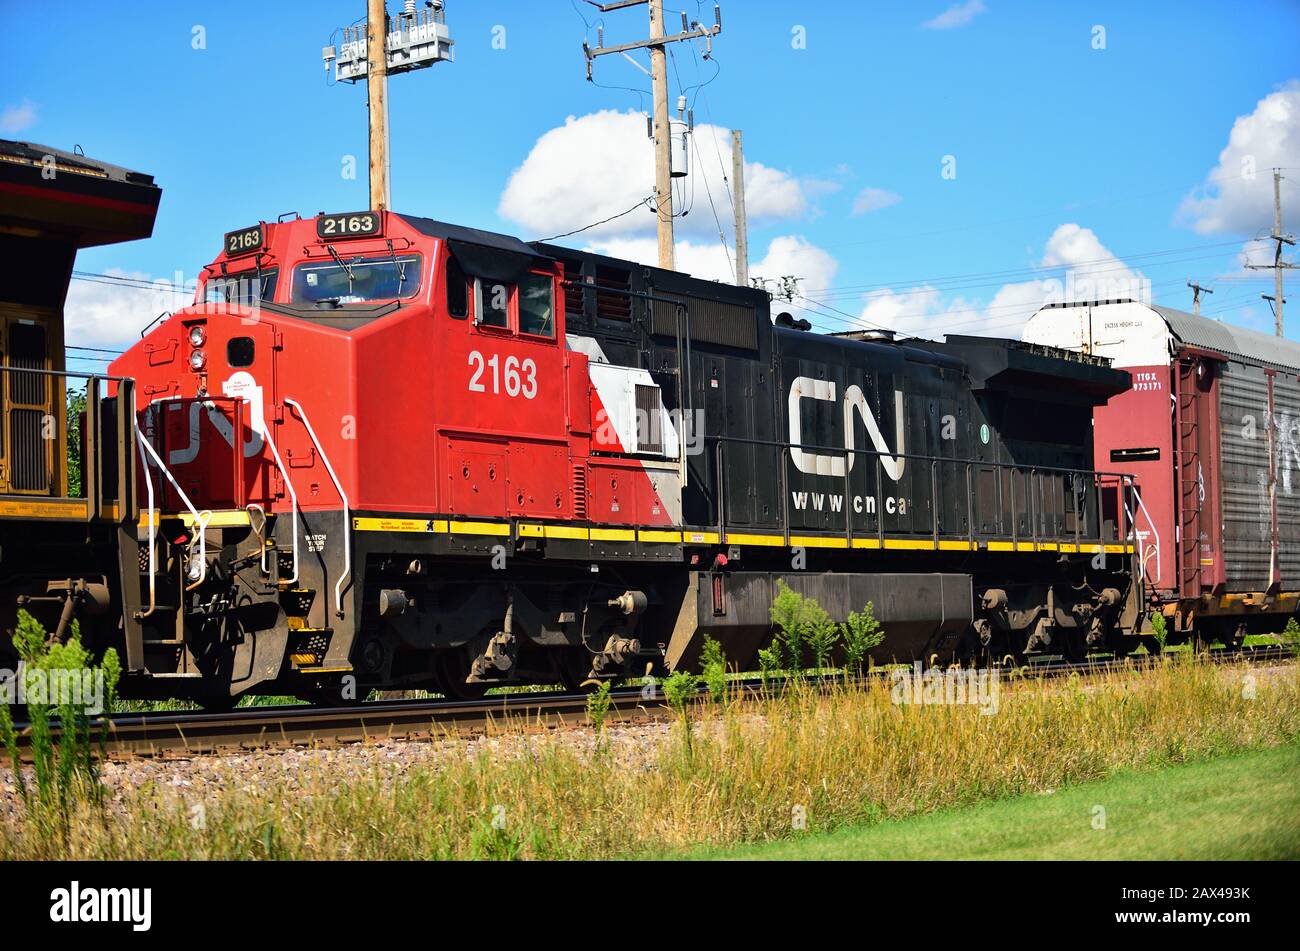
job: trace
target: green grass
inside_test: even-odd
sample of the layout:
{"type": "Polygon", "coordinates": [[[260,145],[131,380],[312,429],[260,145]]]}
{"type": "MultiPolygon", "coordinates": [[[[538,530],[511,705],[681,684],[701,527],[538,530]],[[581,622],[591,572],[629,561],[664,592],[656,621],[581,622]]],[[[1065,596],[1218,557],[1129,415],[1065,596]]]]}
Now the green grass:
{"type": "Polygon", "coordinates": [[[907,860],[938,859],[1024,860],[1029,859],[1300,859],[1300,745],[1287,746],[1140,773],[1126,772],[1102,781],[1078,785],[1047,794],[1036,794],[873,825],[846,828],[833,833],[726,850],[689,853],[687,857],[720,859],[907,860]],[[1105,828],[1093,828],[1098,806],[1105,809],[1105,828]]]}

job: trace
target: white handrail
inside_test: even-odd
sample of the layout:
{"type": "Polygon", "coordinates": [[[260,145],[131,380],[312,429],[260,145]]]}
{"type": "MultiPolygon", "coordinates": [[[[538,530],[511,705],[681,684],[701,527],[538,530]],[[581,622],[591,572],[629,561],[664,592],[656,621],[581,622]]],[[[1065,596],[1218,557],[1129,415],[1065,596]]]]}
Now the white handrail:
{"type": "MultiPolygon", "coordinates": [[[[1146,508],[1137,485],[1131,479],[1125,479],[1126,483],[1133,488],[1133,496],[1136,500],[1139,508],[1147,520],[1155,541],[1156,575],[1153,582],[1158,585],[1161,580],[1161,542],[1159,533],[1155,523],[1146,508]]],[[[1136,520],[1132,518],[1132,513],[1130,512],[1130,521],[1133,526],[1133,532],[1135,540],[1137,531],[1136,520]]],[[[1145,557],[1143,563],[1143,571],[1145,575],[1145,557]]]]}
{"type": "MultiPolygon", "coordinates": [[[[137,420],[135,428],[139,443],[153,459],[160,471],[172,485],[194,520],[194,526],[198,534],[200,565],[200,573],[191,588],[200,584],[206,579],[206,528],[212,512],[206,510],[203,514],[198,511],[149,441],[141,433],[137,420]]],[[[145,472],[149,490],[151,509],[150,521],[151,555],[151,578],[154,565],[152,557],[153,540],[152,483],[148,476],[148,466],[146,462],[145,472]]],[[[149,409],[159,403],[171,401],[182,397],[161,397],[150,402],[149,409]]],[[[154,591],[151,585],[151,598],[154,591]]]]}
{"type": "Polygon", "coordinates": [[[336,601],[336,613],[339,618],[344,618],[341,599],[343,582],[351,576],[351,563],[349,534],[350,530],[350,506],[348,498],[333,468],[327,455],[318,439],[303,407],[298,401],[285,397],[284,403],[296,408],[301,418],[342,501],[343,509],[344,569],[337,582],[335,591],[336,601]]]}
{"type": "Polygon", "coordinates": [[[266,425],[262,434],[266,443],[270,448],[282,476],[291,499],[292,513],[293,565],[293,576],[286,582],[291,584],[297,582],[299,575],[298,514],[298,502],[295,490],[286,468],[282,460],[270,431],[272,425],[266,425]]]}
{"type": "Polygon", "coordinates": [[[140,613],[139,619],[142,620],[152,615],[156,608],[156,530],[157,520],[154,504],[154,490],[148,462],[144,452],[144,440],[139,428],[138,417],[132,412],[133,428],[137,438],[137,445],[146,483],[149,517],[148,535],[149,547],[149,589],[150,601],[148,610],[140,613]]]}

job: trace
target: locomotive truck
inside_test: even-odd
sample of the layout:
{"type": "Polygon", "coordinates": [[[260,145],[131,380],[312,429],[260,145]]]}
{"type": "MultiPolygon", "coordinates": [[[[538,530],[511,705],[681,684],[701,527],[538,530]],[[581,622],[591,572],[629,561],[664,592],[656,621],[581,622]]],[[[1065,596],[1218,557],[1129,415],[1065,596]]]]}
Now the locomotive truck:
{"type": "Polygon", "coordinates": [[[1129,387],[1130,377],[1103,357],[1016,341],[948,336],[941,344],[864,331],[824,335],[786,314],[772,315],[768,294],[611,258],[385,210],[264,221],[226,234],[222,251],[202,272],[195,303],[154,326],[109,368],[132,419],[138,525],[119,548],[125,694],[188,697],[219,707],[246,693],[287,693],[332,703],[375,687],[425,688],[465,697],[511,681],[568,683],[693,665],[706,634],[719,639],[732,662],[745,667],[770,636],[769,608],[779,582],[816,599],[838,620],[870,601],[889,634],[877,657],[939,661],[1129,650],[1136,644],[1144,595],[1133,549],[1134,480],[1093,468],[1092,411],[1129,387]]]}

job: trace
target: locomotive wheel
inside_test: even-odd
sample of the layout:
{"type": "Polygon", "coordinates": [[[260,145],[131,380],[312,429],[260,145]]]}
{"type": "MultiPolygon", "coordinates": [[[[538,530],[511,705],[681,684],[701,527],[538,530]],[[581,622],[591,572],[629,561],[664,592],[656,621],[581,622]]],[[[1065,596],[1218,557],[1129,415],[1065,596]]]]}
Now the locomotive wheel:
{"type": "Polygon", "coordinates": [[[364,701],[370,690],[359,690],[355,697],[346,697],[342,681],[332,683],[320,684],[299,693],[297,698],[316,707],[340,707],[351,706],[364,701]]]}
{"type": "Polygon", "coordinates": [[[205,712],[217,713],[228,712],[234,708],[242,698],[238,696],[224,695],[212,695],[198,698],[194,701],[205,712]]]}
{"type": "Polygon", "coordinates": [[[451,699],[469,701],[480,699],[485,695],[489,685],[484,683],[467,683],[466,679],[470,672],[471,658],[469,645],[441,651],[435,662],[435,669],[437,680],[437,690],[451,699]]]}
{"type": "Polygon", "coordinates": [[[588,693],[595,689],[590,677],[592,655],[584,646],[562,650],[559,662],[560,681],[566,690],[573,693],[588,693]]]}

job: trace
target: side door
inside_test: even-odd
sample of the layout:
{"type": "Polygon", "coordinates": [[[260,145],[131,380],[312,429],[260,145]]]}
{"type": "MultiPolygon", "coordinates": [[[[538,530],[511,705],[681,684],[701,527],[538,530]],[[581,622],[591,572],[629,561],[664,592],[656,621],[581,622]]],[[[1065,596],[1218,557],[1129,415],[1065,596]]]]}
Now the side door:
{"type": "Polygon", "coordinates": [[[503,517],[572,518],[574,478],[568,458],[563,322],[557,291],[557,272],[527,269],[509,281],[466,274],[452,260],[448,273],[449,282],[465,279],[467,304],[465,321],[465,333],[446,336],[448,376],[439,383],[446,395],[440,443],[450,482],[445,498],[450,513],[503,517]]]}

